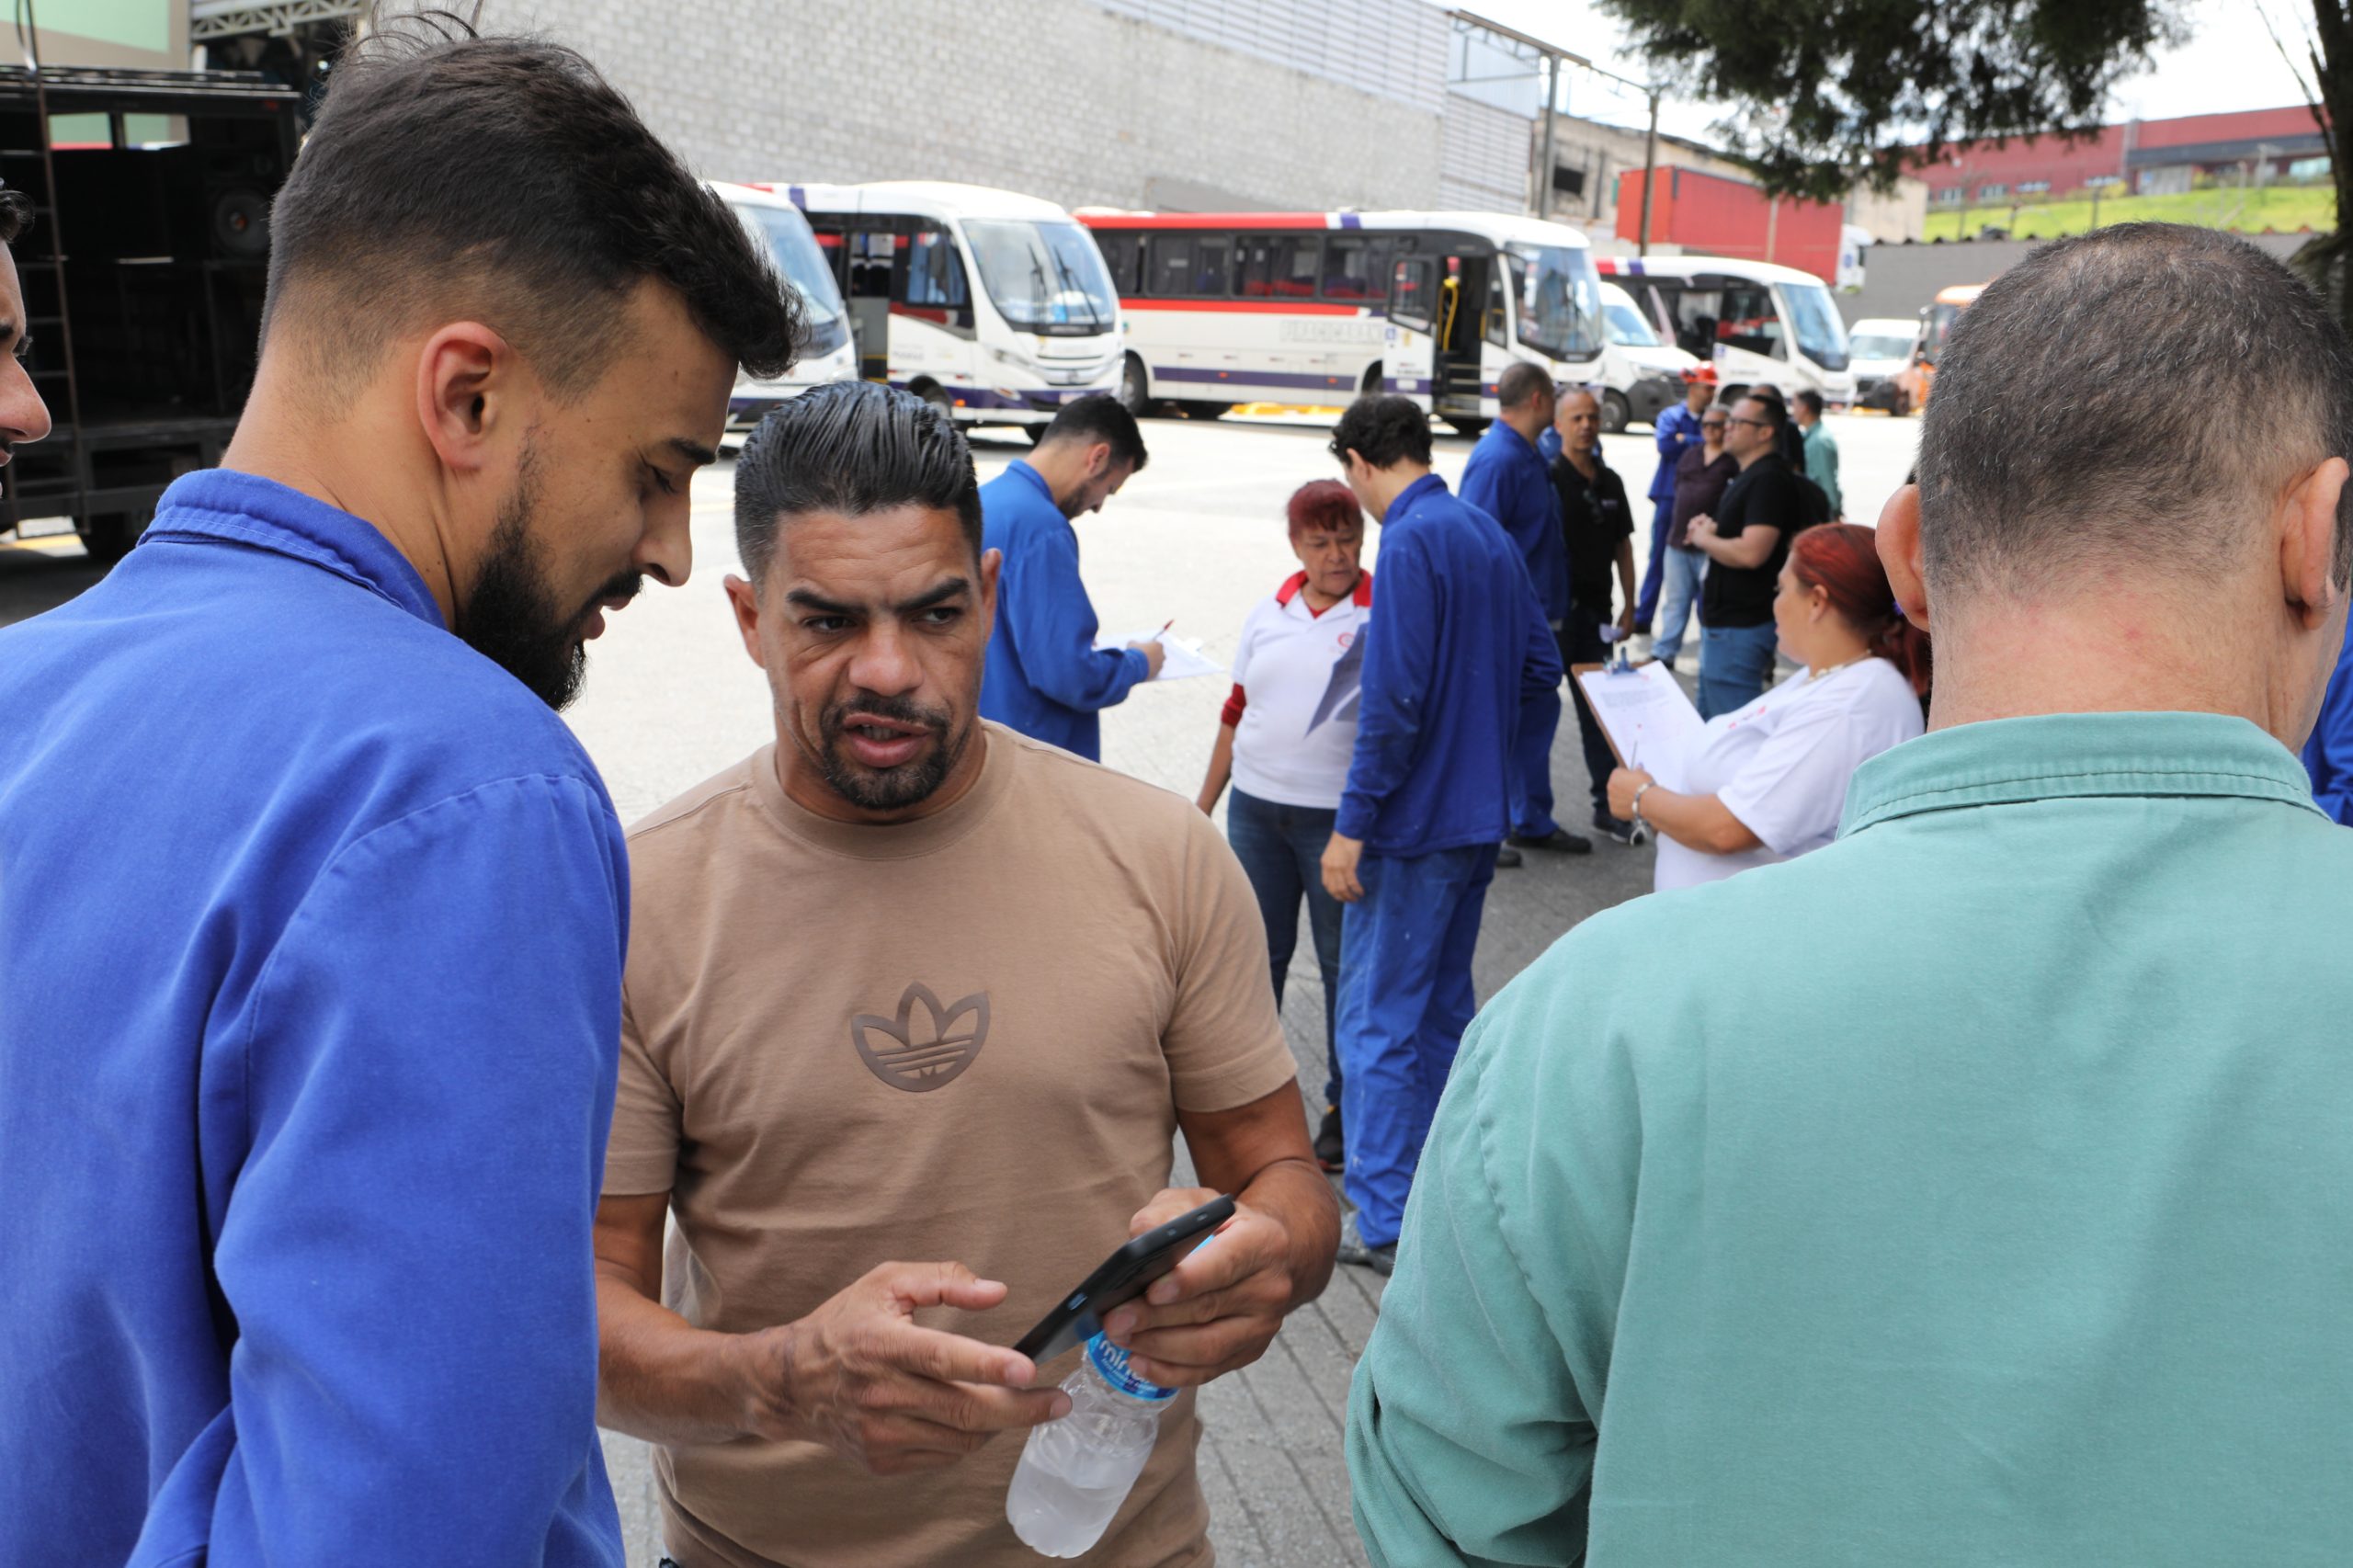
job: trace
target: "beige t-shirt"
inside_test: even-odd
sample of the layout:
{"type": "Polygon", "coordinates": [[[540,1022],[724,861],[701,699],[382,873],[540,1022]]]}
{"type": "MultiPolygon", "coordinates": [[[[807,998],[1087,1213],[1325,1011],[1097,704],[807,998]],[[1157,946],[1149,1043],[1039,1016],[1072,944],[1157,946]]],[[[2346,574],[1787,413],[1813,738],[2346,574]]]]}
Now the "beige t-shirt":
{"type": "MultiPolygon", "coordinates": [[[[769,746],[658,811],[631,833],[633,892],[620,1086],[603,1189],[613,1196],[671,1191],[677,1223],[665,1259],[665,1301],[699,1327],[742,1333],[795,1320],[883,1261],[956,1260],[1011,1289],[993,1312],[926,1311],[918,1322],[1008,1346],[1127,1236],[1129,1218],[1169,1180],[1176,1110],[1213,1112],[1255,1101],[1296,1077],[1267,978],[1263,926],[1244,872],[1203,815],[1185,800],[989,723],[983,773],[967,795],[938,814],[900,826],[853,826],[816,817],[784,796],[769,746]]],[[[1036,1564],[1007,1525],[1003,1503],[1023,1439],[1008,1434],[947,1471],[881,1479],[813,1444],[740,1442],[664,1451],[656,1461],[671,1552],[689,1568],[1036,1564]]],[[[1206,1506],[1193,1471],[1198,1430],[1189,1393],[1173,1403],[1154,1457],[1089,1562],[1177,1567],[1209,1562],[1206,1506]]],[[[1040,1369],[1056,1381],[1076,1364],[1072,1352],[1040,1369]]]]}

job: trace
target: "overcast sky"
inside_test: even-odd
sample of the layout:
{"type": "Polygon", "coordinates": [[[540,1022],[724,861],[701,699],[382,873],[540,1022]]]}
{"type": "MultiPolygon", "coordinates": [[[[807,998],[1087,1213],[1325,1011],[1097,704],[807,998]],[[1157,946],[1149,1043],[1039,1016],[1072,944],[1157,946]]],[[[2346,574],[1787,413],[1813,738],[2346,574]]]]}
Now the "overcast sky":
{"type": "MultiPolygon", "coordinates": [[[[2302,96],[2263,26],[2256,0],[2195,0],[2188,10],[2192,37],[2184,47],[2159,56],[2152,71],[2123,85],[2117,96],[2114,119],[2153,119],[2302,103],[2302,96]]],[[[1588,0],[1456,0],[1463,7],[1586,57],[1605,67],[1638,80],[1648,74],[1640,57],[1624,51],[1620,30],[1588,0]]],[[[1571,112],[1640,127],[1646,108],[1643,97],[1572,69],[1566,75],[1571,112]]],[[[1662,108],[1662,127],[1669,131],[1706,141],[1719,112],[1708,105],[1670,102],[1662,108]]],[[[2290,47],[2300,49],[2310,9],[2299,0],[2261,0],[2290,47]]]]}

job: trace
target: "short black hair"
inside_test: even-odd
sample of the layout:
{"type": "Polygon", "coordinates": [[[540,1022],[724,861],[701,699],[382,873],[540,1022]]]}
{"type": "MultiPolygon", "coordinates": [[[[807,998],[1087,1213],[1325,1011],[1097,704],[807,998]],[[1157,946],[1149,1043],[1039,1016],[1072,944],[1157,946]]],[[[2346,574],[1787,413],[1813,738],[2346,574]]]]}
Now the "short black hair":
{"type": "Polygon", "coordinates": [[[30,227],[33,212],[31,203],[21,192],[0,187],[0,244],[12,244],[30,227]]]}
{"type": "Polygon", "coordinates": [[[1765,407],[1768,423],[1777,436],[1789,422],[1789,411],[1777,389],[1767,387],[1751,387],[1741,393],[1738,401],[1756,401],[1765,407]]]}
{"type": "MultiPolygon", "coordinates": [[[[2216,231],[2164,223],[2123,223],[2044,245],[1996,278],[1961,315],[1938,361],[1934,395],[1923,418],[1918,461],[1923,562],[1932,585],[2025,592],[2062,572],[2157,569],[2188,581],[2231,567],[2248,539],[2238,519],[2328,457],[2353,458],[2353,343],[2322,300],[2281,263],[2245,241],[2216,231]]],[[[2339,583],[2353,570],[2353,485],[2340,503],[2334,566],[2339,583]]]]}
{"type": "Polygon", "coordinates": [[[1148,454],[1136,419],[1115,397],[1107,393],[1093,393],[1064,404],[1047,426],[1038,444],[1042,445],[1062,441],[1075,441],[1087,445],[1108,443],[1112,461],[1129,465],[1131,472],[1141,472],[1148,464],[1148,454]]]}
{"type": "Polygon", "coordinates": [[[735,521],[739,554],[756,593],[764,586],[782,517],[823,511],[855,517],[909,505],[955,512],[976,563],[981,553],[983,519],[976,474],[969,448],[949,415],[915,394],[873,382],[856,381],[819,385],[767,414],[742,450],[734,473],[735,521]]]}
{"type": "Polygon", "coordinates": [[[616,306],[648,278],[673,288],[712,343],[758,377],[783,373],[805,335],[805,308],[731,210],[681,164],[584,56],[540,37],[477,37],[457,18],[439,13],[401,17],[356,43],[338,62],[318,118],[272,208],[265,332],[290,314],[301,319],[313,368],[332,393],[354,386],[392,338],[439,309],[473,313],[507,337],[558,397],[585,391],[629,346],[615,330],[616,306]]]}
{"type": "Polygon", "coordinates": [[[1799,390],[1794,395],[1794,402],[1802,405],[1818,419],[1824,411],[1824,401],[1819,392],[1808,388],[1799,390]]]}
{"type": "Polygon", "coordinates": [[[1496,391],[1499,405],[1506,410],[1521,407],[1552,385],[1552,377],[1543,369],[1529,361],[1516,359],[1501,372],[1496,384],[1496,391]]]}
{"type": "Polygon", "coordinates": [[[1388,469],[1404,460],[1427,467],[1431,461],[1432,447],[1427,414],[1409,398],[1394,394],[1360,396],[1346,409],[1334,429],[1327,450],[1345,466],[1347,452],[1354,451],[1374,469],[1388,469]]]}

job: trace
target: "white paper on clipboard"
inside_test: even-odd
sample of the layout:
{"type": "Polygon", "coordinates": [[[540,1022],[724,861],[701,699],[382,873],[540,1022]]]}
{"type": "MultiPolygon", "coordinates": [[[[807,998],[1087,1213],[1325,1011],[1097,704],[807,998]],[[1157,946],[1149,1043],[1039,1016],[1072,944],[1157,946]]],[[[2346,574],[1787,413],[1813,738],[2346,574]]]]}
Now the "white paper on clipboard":
{"type": "Polygon", "coordinates": [[[1706,725],[1666,666],[1653,662],[1623,671],[1607,668],[1584,670],[1574,675],[1624,766],[1647,771],[1665,789],[1681,790],[1687,758],[1700,744],[1706,725]]]}
{"type": "Polygon", "coordinates": [[[1207,656],[1199,640],[1169,635],[1164,631],[1158,633],[1145,634],[1121,642],[1100,637],[1095,645],[1099,650],[1123,649],[1138,642],[1157,641],[1161,644],[1164,655],[1161,670],[1151,679],[1165,681],[1222,674],[1225,668],[1207,656]]]}

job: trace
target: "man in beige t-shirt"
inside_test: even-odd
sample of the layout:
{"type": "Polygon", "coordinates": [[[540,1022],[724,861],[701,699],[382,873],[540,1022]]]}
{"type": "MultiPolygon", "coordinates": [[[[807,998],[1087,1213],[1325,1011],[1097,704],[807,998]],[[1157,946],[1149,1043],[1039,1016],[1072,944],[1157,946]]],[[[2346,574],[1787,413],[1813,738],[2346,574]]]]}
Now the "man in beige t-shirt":
{"type": "MultiPolygon", "coordinates": [[[[750,581],[727,581],[745,643],[775,690],[779,741],[653,814],[631,834],[634,892],[620,1085],[597,1226],[604,1424],[654,1441],[669,1553],[687,1568],[1034,1564],[1006,1519],[1005,1496],[1029,1426],[1061,1415],[1074,1353],[1036,1368],[1006,1348],[1126,1237],[1228,1190],[1240,1210],[1211,1245],[1105,1324],[1142,1376],[1186,1389],[1256,1358],[1288,1312],[1324,1288],[1336,1246],[1337,1206],[1313,1161],[1293,1062],[1276,1020],[1253,895],[1228,848],[1188,801],[974,718],[995,592],[969,453],[949,420],[909,394],[853,382],[817,390],[772,415],[737,466],[738,536],[750,581]],[[1206,1187],[1165,1190],[1179,1130],[1206,1187]]],[[[1211,1562],[1189,1392],[1166,1411],[1156,1452],[1087,1562],[1177,1567],[1211,1562]]]]}

